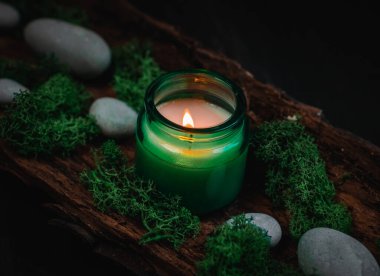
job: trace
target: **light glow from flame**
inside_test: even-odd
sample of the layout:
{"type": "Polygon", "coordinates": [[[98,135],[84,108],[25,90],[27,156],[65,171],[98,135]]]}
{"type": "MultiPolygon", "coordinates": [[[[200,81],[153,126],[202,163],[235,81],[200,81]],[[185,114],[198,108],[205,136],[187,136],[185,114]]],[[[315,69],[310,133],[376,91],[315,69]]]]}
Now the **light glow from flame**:
{"type": "Polygon", "coordinates": [[[190,113],[188,109],[185,109],[184,112],[182,123],[183,126],[186,127],[190,128],[194,128],[194,123],[190,113]]]}

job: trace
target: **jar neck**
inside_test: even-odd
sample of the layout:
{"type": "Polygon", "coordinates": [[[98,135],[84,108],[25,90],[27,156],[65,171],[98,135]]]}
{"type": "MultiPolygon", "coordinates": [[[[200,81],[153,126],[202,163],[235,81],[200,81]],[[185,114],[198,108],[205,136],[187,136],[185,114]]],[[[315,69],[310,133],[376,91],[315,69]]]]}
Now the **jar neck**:
{"type": "MultiPolygon", "coordinates": [[[[200,142],[221,139],[231,134],[245,123],[246,102],[244,94],[241,89],[232,82],[224,77],[216,73],[202,69],[189,69],[168,73],[160,77],[151,84],[148,89],[145,98],[145,109],[149,123],[158,130],[170,136],[182,139],[200,142]],[[230,109],[231,115],[226,121],[218,125],[207,128],[188,128],[174,123],[163,116],[158,110],[156,105],[161,103],[163,99],[177,95],[185,95],[186,91],[197,91],[201,97],[210,96],[219,103],[223,103],[230,109]]],[[[187,93],[193,95],[189,92],[187,93]]]]}

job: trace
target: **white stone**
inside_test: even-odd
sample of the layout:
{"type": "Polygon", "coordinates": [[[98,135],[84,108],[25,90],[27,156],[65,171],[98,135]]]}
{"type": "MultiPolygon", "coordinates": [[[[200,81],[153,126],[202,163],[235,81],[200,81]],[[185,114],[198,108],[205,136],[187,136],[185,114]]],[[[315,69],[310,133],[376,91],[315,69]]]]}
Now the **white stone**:
{"type": "MultiPolygon", "coordinates": [[[[277,220],[270,216],[266,214],[260,213],[246,213],[244,218],[250,219],[253,224],[261,228],[266,231],[268,236],[271,238],[270,245],[272,247],[276,246],[279,242],[280,241],[282,236],[282,232],[281,227],[277,220]]],[[[232,224],[233,220],[233,218],[232,218],[227,221],[227,223],[232,224]]]]}
{"type": "Polygon", "coordinates": [[[0,103],[9,103],[13,101],[15,94],[20,93],[20,91],[29,91],[28,89],[19,83],[13,80],[5,78],[1,78],[3,79],[0,79],[0,103]]]}
{"type": "Polygon", "coordinates": [[[371,253],[365,246],[355,239],[348,235],[330,228],[315,228],[306,232],[299,241],[298,246],[298,261],[301,268],[306,275],[318,275],[322,276],[326,275],[339,276],[380,276],[380,271],[379,266],[371,253]]]}
{"type": "Polygon", "coordinates": [[[19,23],[20,19],[20,17],[19,13],[15,8],[8,4],[1,2],[0,3],[0,28],[10,28],[15,26],[19,23]]]}
{"type": "Polygon", "coordinates": [[[117,99],[108,97],[104,97],[98,99],[91,105],[89,113],[95,118],[97,124],[100,128],[105,136],[110,137],[116,138],[133,134],[135,130],[137,119],[137,113],[130,107],[125,103],[117,99]]]}
{"type": "Polygon", "coordinates": [[[102,37],[90,30],[64,21],[46,18],[31,21],[25,28],[24,33],[24,37],[27,42],[37,53],[44,54],[54,54],[61,63],[66,65],[77,75],[84,78],[92,78],[98,76],[106,70],[110,64],[111,60],[111,52],[109,47],[102,37]]]}

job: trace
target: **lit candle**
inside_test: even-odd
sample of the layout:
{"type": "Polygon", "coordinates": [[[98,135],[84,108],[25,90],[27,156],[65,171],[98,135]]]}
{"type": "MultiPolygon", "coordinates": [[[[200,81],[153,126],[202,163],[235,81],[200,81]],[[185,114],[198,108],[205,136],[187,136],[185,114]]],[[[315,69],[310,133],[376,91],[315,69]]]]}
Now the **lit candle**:
{"type": "Polygon", "coordinates": [[[216,105],[204,100],[200,99],[193,99],[180,99],[167,102],[157,106],[158,111],[166,118],[171,121],[179,125],[183,125],[184,127],[199,128],[208,128],[213,127],[219,125],[227,120],[231,115],[231,113],[224,109],[216,105]],[[188,125],[183,123],[186,119],[188,122],[192,122],[188,125]]]}
{"type": "Polygon", "coordinates": [[[136,170],[138,174],[145,178],[153,180],[160,190],[166,193],[181,195],[184,205],[197,214],[207,213],[227,205],[237,196],[243,181],[248,142],[247,135],[247,123],[245,115],[245,99],[241,90],[231,82],[218,74],[203,70],[188,70],[169,73],[156,80],[148,89],[145,100],[145,110],[140,113],[138,121],[137,132],[136,170]]]}

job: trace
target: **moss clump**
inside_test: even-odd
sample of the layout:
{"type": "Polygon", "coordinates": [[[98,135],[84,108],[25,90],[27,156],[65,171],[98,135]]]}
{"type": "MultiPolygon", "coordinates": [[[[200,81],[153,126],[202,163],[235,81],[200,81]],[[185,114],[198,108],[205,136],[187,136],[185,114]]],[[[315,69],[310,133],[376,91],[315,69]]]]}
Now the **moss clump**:
{"type": "Polygon", "coordinates": [[[266,192],[268,196],[272,199],[275,205],[286,207],[290,212],[292,216],[290,224],[290,232],[294,238],[299,238],[303,233],[312,228],[317,227],[329,227],[346,233],[350,231],[351,225],[351,217],[345,206],[339,203],[334,202],[335,190],[334,186],[328,178],[323,160],[321,158],[317,146],[314,142],[313,138],[306,133],[304,128],[300,123],[292,121],[276,121],[263,124],[256,129],[253,138],[253,144],[256,156],[260,160],[266,163],[268,167],[267,175],[266,192]]]}
{"type": "Polygon", "coordinates": [[[23,92],[16,95],[14,101],[6,107],[4,116],[0,119],[0,137],[5,140],[10,144],[19,152],[26,155],[43,155],[50,156],[56,154],[66,155],[79,145],[85,144],[89,138],[97,134],[99,130],[90,117],[86,116],[90,95],[85,92],[84,88],[76,83],[70,78],[61,74],[52,77],[46,82],[39,87],[29,93],[23,92]]]}
{"type": "Polygon", "coordinates": [[[67,21],[71,23],[82,25],[88,25],[88,17],[85,11],[81,9],[73,7],[70,7],[59,4],[55,1],[51,0],[32,0],[34,1],[26,0],[4,0],[16,8],[21,14],[21,18],[26,22],[30,21],[34,19],[47,17],[51,18],[55,18],[67,21]]]}
{"type": "Polygon", "coordinates": [[[218,227],[215,234],[207,239],[206,246],[206,254],[205,259],[198,264],[198,274],[201,275],[290,275],[300,275],[300,273],[285,264],[272,260],[270,256],[270,239],[264,230],[252,224],[251,220],[244,217],[244,214],[234,218],[233,224],[224,224],[218,227]]]}
{"type": "Polygon", "coordinates": [[[7,58],[0,58],[0,78],[7,78],[15,80],[19,82],[30,89],[32,89],[44,82],[48,80],[52,75],[59,73],[65,74],[69,71],[64,65],[60,64],[54,55],[46,55],[38,59],[34,64],[19,60],[5,59],[7,58]]]}
{"type": "Polygon", "coordinates": [[[95,205],[103,212],[116,211],[118,214],[139,217],[147,232],[141,239],[141,244],[164,239],[170,242],[177,248],[189,237],[195,236],[199,231],[199,218],[191,214],[189,210],[181,206],[181,201],[179,197],[166,195],[158,191],[152,182],[143,180],[135,175],[134,168],[127,166],[127,161],[122,152],[113,140],[109,140],[103,144],[101,150],[95,151],[95,155],[96,167],[92,170],[86,170],[81,175],[81,179],[88,187],[93,196],[95,205]]]}
{"type": "Polygon", "coordinates": [[[113,85],[118,98],[128,103],[132,107],[138,111],[143,107],[145,91],[151,82],[162,74],[163,72],[155,61],[151,55],[151,49],[149,44],[140,42],[134,40],[125,45],[114,49],[113,52],[113,58],[115,66],[114,80],[113,85]]]}

